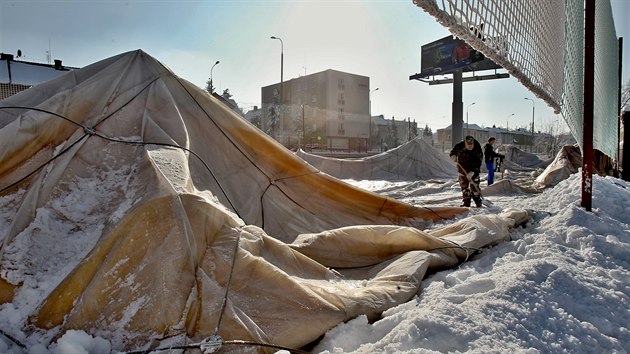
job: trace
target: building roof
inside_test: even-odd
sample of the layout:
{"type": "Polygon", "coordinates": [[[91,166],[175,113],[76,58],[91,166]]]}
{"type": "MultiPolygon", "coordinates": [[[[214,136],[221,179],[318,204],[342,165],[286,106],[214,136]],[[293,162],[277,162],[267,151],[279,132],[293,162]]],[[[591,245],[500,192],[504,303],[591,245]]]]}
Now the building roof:
{"type": "MultiPolygon", "coordinates": [[[[501,133],[505,133],[507,129],[503,128],[481,127],[473,123],[469,123],[468,129],[472,130],[477,131],[484,131],[501,133]]],[[[516,129],[516,130],[510,128],[509,133],[513,135],[531,135],[531,130],[516,129]]],[[[444,128],[441,128],[437,130],[452,130],[452,124],[444,128]]],[[[467,129],[466,123],[464,121],[463,126],[463,130],[467,129]]],[[[540,135],[545,134],[540,132],[536,132],[536,135],[540,135]]]]}
{"type": "MultiPolygon", "coordinates": [[[[380,115],[372,116],[372,122],[377,125],[383,125],[385,126],[391,124],[391,119],[386,119],[382,114],[380,115]]],[[[406,119],[398,120],[394,118],[394,121],[398,124],[405,124],[409,122],[406,119]]],[[[415,124],[415,118],[412,123],[415,124]]]]}
{"type": "MultiPolygon", "coordinates": [[[[332,69],[327,69],[322,71],[313,73],[306,75],[293,78],[284,81],[284,84],[285,83],[296,80],[300,80],[311,79],[314,77],[316,77],[329,73],[340,75],[345,75],[358,77],[365,78],[369,79],[369,77],[364,75],[355,74],[341,71],[332,69]]],[[[263,86],[263,89],[279,85],[281,83],[279,82],[265,86],[263,86]]]]}
{"type": "Polygon", "coordinates": [[[25,61],[15,60],[13,55],[2,53],[0,55],[0,83],[32,86],[49,80],[57,77],[71,70],[78,69],[74,67],[69,67],[63,66],[61,60],[55,60],[55,64],[45,64],[25,61]]]}

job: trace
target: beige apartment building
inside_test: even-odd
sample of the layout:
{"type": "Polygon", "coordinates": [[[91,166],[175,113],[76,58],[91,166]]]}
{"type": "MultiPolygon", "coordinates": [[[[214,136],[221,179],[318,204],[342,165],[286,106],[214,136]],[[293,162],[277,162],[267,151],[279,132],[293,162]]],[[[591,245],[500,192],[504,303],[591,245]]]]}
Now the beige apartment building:
{"type": "Polygon", "coordinates": [[[370,86],[369,77],[347,73],[330,69],[261,88],[262,106],[261,125],[263,130],[287,147],[293,149],[300,147],[318,148],[336,151],[367,151],[370,127],[374,133],[377,127],[371,127],[369,94],[370,86]]]}

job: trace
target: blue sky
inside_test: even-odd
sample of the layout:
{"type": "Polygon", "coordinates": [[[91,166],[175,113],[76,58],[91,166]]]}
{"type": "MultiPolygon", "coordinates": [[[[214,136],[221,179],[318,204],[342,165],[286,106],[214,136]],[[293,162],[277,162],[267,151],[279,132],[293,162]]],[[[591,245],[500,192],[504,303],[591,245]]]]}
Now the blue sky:
{"type": "MultiPolygon", "coordinates": [[[[284,80],[329,69],[333,69],[370,77],[372,93],[372,113],[401,119],[409,117],[423,126],[427,124],[434,130],[449,125],[451,121],[452,85],[429,85],[407,78],[420,71],[420,46],[450,34],[447,30],[409,0],[333,1],[322,0],[298,1],[235,0],[231,1],[71,1],[14,1],[0,0],[0,51],[14,54],[21,49],[25,60],[46,62],[49,46],[54,59],[61,59],[64,65],[82,67],[105,58],[131,50],[142,49],[169,67],[179,76],[203,87],[210,76],[212,64],[219,60],[212,73],[214,84],[218,91],[228,88],[241,107],[247,110],[260,103],[260,88],[280,81],[280,41],[269,39],[273,35],[282,38],[284,53],[284,80]]],[[[468,109],[470,124],[506,126],[508,119],[510,128],[525,127],[531,122],[532,106],[524,97],[535,98],[536,125],[538,130],[559,117],[514,79],[515,78],[466,83],[463,90],[464,120],[468,109]]],[[[624,63],[630,63],[630,30],[628,23],[630,0],[611,0],[618,35],[624,37],[624,63]]],[[[630,79],[630,65],[626,65],[623,74],[625,83],[630,79]]]]}

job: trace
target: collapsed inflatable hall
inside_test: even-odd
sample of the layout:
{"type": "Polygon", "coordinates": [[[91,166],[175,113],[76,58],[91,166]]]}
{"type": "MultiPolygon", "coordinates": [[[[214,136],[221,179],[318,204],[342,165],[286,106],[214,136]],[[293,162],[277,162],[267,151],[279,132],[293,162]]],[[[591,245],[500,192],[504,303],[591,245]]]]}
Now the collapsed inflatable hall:
{"type": "Polygon", "coordinates": [[[28,317],[13,319],[17,326],[2,331],[26,341],[33,332],[50,331],[50,343],[70,330],[78,330],[107,339],[117,351],[149,350],[194,344],[211,338],[228,351],[261,352],[304,347],[336,325],[363,314],[375,319],[383,311],[413,298],[427,273],[459,265],[476,249],[507,239],[509,228],[527,218],[521,211],[507,211],[499,215],[480,215],[445,224],[468,209],[444,207],[418,207],[353,187],[312,167],[239,116],[203,90],[178,77],[153,57],[139,50],[108,58],[0,101],[0,208],[9,218],[0,224],[0,307],[10,305],[28,312],[28,317]]]}

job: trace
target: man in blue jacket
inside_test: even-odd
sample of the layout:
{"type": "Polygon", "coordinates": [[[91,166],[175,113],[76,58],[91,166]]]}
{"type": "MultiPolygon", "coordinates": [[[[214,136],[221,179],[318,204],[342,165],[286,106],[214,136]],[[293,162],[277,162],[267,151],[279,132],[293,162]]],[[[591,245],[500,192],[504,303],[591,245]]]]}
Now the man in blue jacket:
{"type": "Polygon", "coordinates": [[[493,148],[493,143],[494,145],[496,139],[494,137],[490,137],[487,143],[484,147],[484,158],[485,164],[488,170],[487,184],[491,186],[494,182],[494,159],[498,157],[502,160],[506,156],[495,152],[493,148]]]}

